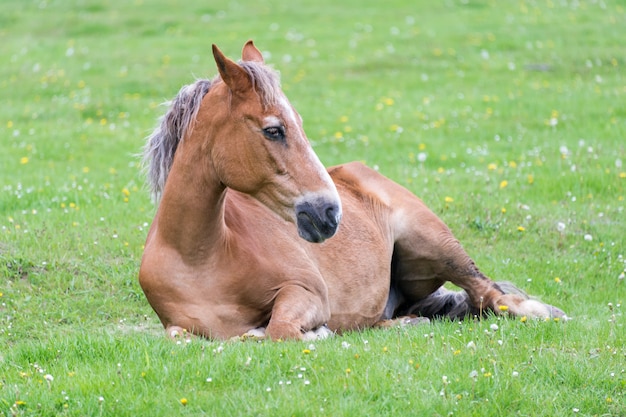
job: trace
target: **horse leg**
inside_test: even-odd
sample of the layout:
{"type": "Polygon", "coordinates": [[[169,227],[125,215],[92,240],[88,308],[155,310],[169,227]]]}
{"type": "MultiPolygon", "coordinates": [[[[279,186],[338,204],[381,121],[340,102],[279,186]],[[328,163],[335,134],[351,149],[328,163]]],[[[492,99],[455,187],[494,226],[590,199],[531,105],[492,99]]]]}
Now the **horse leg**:
{"type": "Polygon", "coordinates": [[[519,317],[524,316],[531,318],[568,318],[561,310],[552,306],[530,298],[520,290],[510,284],[494,282],[479,271],[477,267],[457,241],[453,240],[451,244],[453,248],[448,248],[444,263],[445,267],[443,275],[446,279],[465,290],[465,294],[441,289],[438,295],[449,301],[450,297],[461,304],[468,304],[469,310],[474,314],[481,314],[486,310],[490,310],[498,314],[508,314],[519,317]]]}
{"type": "Polygon", "coordinates": [[[409,306],[407,312],[412,312],[430,317],[436,316],[461,317],[465,315],[480,314],[488,309],[497,314],[507,314],[539,318],[560,317],[566,318],[565,314],[559,309],[524,296],[519,290],[512,291],[491,280],[480,271],[444,223],[419,200],[413,202],[414,215],[400,223],[394,253],[395,268],[393,273],[392,280],[406,301],[405,306],[409,306]],[[466,291],[460,293],[441,288],[447,280],[466,291]]]}
{"type": "Polygon", "coordinates": [[[266,336],[275,340],[298,339],[298,340],[322,337],[328,334],[322,329],[330,317],[330,310],[327,302],[324,302],[321,297],[298,285],[288,285],[278,290],[275,298],[271,316],[266,329],[266,336]]]}

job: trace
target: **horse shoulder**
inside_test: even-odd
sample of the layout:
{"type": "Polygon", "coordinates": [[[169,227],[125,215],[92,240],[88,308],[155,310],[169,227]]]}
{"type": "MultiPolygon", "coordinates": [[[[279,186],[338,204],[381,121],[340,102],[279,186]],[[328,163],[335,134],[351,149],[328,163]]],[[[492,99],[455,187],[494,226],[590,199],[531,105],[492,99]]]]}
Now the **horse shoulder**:
{"type": "MultiPolygon", "coordinates": [[[[234,269],[239,278],[250,284],[250,291],[264,290],[272,293],[285,285],[298,284],[316,293],[325,293],[326,289],[314,257],[308,248],[313,245],[300,238],[293,226],[274,214],[255,200],[244,194],[229,190],[225,206],[225,224],[228,230],[227,239],[221,251],[222,269],[227,270],[234,269]]],[[[239,283],[235,285],[246,286],[249,284],[239,283]]]]}

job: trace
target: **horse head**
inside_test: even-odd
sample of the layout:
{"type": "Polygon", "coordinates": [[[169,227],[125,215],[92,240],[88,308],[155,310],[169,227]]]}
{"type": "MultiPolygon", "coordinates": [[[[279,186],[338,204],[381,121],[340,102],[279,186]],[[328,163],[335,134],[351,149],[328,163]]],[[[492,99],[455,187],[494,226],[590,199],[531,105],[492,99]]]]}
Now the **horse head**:
{"type": "Polygon", "coordinates": [[[248,41],[243,48],[241,61],[237,63],[228,58],[213,44],[213,53],[222,82],[216,82],[204,100],[211,111],[198,113],[198,122],[204,117],[212,118],[207,123],[196,123],[196,129],[205,129],[203,137],[211,137],[210,156],[211,168],[221,183],[234,190],[250,195],[282,218],[296,224],[300,236],[310,242],[321,242],[335,234],[341,218],[342,211],[339,195],[328,173],[313,150],[302,127],[302,120],[281,90],[277,73],[265,65],[262,55],[252,42],[248,41]]]}

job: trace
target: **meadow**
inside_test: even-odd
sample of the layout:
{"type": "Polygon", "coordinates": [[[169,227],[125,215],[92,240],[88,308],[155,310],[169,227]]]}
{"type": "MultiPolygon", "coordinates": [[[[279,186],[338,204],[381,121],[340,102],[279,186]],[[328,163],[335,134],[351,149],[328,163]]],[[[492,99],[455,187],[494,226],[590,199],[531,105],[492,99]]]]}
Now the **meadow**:
{"type": "Polygon", "coordinates": [[[0,416],[365,416],[369,415],[486,416],[626,416],[626,337],[624,312],[626,261],[626,138],[626,3],[618,0],[543,0],[347,1],[285,2],[280,0],[179,2],[172,0],[2,0],[0,8],[0,416]],[[447,223],[482,270],[493,279],[512,281],[529,293],[566,311],[571,321],[536,321],[493,317],[351,333],[316,342],[221,342],[196,339],[168,341],[136,281],[143,245],[155,208],[146,189],[138,153],[165,108],[160,105],[198,77],[211,78],[216,71],[210,48],[213,42],[234,59],[247,39],[253,39],[271,65],[280,71],[284,91],[303,118],[305,131],[326,166],[359,159],[413,191],[447,223]]]}

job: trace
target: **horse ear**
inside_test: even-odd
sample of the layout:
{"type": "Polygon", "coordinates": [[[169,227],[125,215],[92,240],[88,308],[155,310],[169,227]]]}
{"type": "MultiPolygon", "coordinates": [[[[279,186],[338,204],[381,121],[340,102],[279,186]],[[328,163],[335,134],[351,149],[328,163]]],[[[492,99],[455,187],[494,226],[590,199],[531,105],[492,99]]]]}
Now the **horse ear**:
{"type": "Polygon", "coordinates": [[[250,77],[247,72],[236,63],[225,56],[214,43],[212,46],[214,58],[216,62],[221,78],[231,90],[234,94],[242,94],[248,91],[252,88],[252,83],[250,77]]]}
{"type": "Polygon", "coordinates": [[[257,49],[252,40],[249,40],[244,46],[242,52],[242,61],[252,61],[261,63],[265,63],[263,57],[260,51],[257,49]]]}

